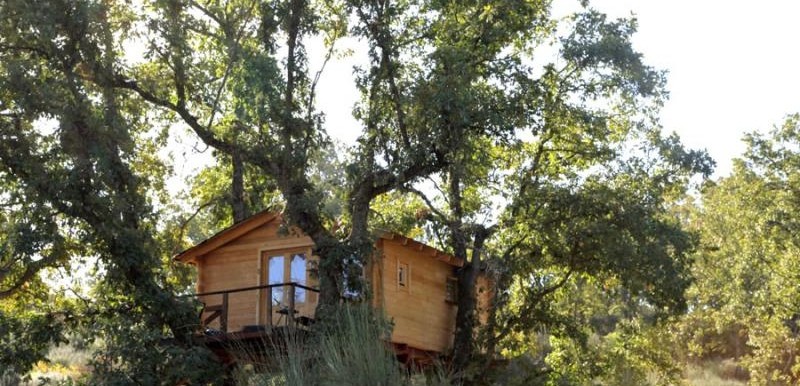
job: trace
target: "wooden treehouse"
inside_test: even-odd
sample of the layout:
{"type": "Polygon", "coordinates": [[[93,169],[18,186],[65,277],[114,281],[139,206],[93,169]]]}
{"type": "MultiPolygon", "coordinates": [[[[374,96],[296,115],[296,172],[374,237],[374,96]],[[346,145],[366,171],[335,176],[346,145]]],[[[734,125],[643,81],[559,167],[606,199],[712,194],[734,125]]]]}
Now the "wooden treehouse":
{"type": "MultiPolygon", "coordinates": [[[[317,257],[312,254],[313,240],[300,232],[281,232],[282,219],[278,213],[262,212],[228,228],[176,256],[175,260],[194,265],[197,271],[196,297],[205,305],[200,317],[202,330],[215,333],[205,338],[207,342],[216,343],[233,340],[261,339],[282,329],[303,329],[314,322],[319,290],[315,270],[317,257]]],[[[464,263],[451,255],[409,238],[393,233],[385,233],[376,242],[374,259],[364,267],[364,280],[369,289],[371,305],[381,309],[394,324],[390,342],[402,362],[423,364],[428,360],[449,352],[452,346],[456,312],[456,287],[455,271],[464,263]]],[[[488,291],[479,291],[479,305],[486,305],[488,291]]],[[[486,281],[481,277],[479,285],[485,285],[486,281]]],[[[355,295],[343,292],[343,298],[355,295]]]]}

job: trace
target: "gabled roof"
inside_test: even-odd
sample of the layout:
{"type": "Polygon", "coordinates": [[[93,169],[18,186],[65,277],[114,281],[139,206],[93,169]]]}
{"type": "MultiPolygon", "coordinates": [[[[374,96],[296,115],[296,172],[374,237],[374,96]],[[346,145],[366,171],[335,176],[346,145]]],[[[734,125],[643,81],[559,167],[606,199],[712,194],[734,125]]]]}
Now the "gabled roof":
{"type": "Polygon", "coordinates": [[[173,257],[174,260],[184,262],[190,262],[203,255],[226,244],[231,241],[279,217],[281,213],[268,211],[262,211],[242,221],[220,231],[209,238],[190,248],[183,251],[173,257]]]}
{"type": "Polygon", "coordinates": [[[396,241],[408,248],[414,249],[424,254],[428,254],[432,258],[439,260],[456,267],[462,267],[464,263],[463,260],[433,247],[413,239],[394,232],[384,232],[381,236],[382,239],[396,241]]]}
{"type": "MultiPolygon", "coordinates": [[[[263,225],[280,218],[280,212],[262,211],[242,221],[220,231],[209,238],[192,247],[181,252],[172,258],[181,262],[191,262],[200,257],[226,244],[263,225]]],[[[423,243],[394,232],[384,232],[379,238],[398,242],[403,246],[424,254],[453,266],[458,267],[463,266],[463,260],[457,258],[445,252],[423,243]]]]}

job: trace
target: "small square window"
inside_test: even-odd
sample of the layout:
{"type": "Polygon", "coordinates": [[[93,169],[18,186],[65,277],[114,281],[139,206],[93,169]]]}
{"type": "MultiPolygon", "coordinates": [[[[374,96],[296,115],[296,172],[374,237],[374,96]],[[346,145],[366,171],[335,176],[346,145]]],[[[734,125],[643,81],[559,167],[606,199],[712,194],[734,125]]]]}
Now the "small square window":
{"type": "Polygon", "coordinates": [[[454,303],[454,304],[458,302],[458,281],[456,277],[448,277],[446,281],[446,301],[450,303],[454,303]]]}
{"type": "Polygon", "coordinates": [[[409,285],[409,278],[410,272],[408,264],[404,263],[398,263],[397,280],[398,287],[401,289],[407,289],[409,285]]]}

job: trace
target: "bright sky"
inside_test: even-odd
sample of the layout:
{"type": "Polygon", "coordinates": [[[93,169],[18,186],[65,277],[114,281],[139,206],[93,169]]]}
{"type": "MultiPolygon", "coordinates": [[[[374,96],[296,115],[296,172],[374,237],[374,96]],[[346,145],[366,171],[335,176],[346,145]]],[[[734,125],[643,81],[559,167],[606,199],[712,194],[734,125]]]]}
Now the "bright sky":
{"type": "Polygon", "coordinates": [[[635,47],[643,53],[647,62],[655,67],[668,70],[668,88],[671,96],[661,113],[663,128],[678,133],[689,147],[707,149],[718,164],[716,175],[729,175],[732,159],[742,153],[744,146],[740,139],[745,132],[769,130],[788,114],[800,111],[800,52],[797,48],[797,39],[800,35],[800,1],[782,0],[745,1],[737,0],[601,0],[596,2],[597,8],[615,16],[625,16],[632,11],[639,20],[639,31],[634,40],[635,47]]]}
{"type": "MultiPolygon", "coordinates": [[[[800,1],[780,0],[749,1],[728,0],[594,0],[594,7],[614,17],[623,17],[635,14],[639,22],[639,31],[634,38],[634,46],[644,54],[646,63],[668,71],[668,88],[671,97],[660,114],[665,131],[676,131],[690,148],[706,149],[717,162],[716,176],[729,175],[732,159],[745,150],[741,140],[743,133],[757,130],[764,131],[781,122],[786,114],[800,111],[800,52],[796,42],[800,34],[800,1]]],[[[352,58],[348,60],[334,60],[329,64],[319,85],[318,105],[326,112],[329,134],[351,144],[357,135],[358,126],[350,115],[356,92],[352,83],[352,58]]],[[[556,13],[577,6],[577,0],[555,0],[556,13]]],[[[354,42],[344,42],[345,47],[357,47],[354,42]]]]}

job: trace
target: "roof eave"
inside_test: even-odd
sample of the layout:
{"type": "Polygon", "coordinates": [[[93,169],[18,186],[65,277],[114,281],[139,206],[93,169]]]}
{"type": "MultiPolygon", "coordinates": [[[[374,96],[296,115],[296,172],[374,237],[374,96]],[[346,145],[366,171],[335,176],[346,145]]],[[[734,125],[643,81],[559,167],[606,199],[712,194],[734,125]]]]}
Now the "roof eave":
{"type": "Polygon", "coordinates": [[[215,249],[216,249],[238,237],[256,228],[272,221],[281,215],[277,212],[263,211],[220,231],[198,244],[175,255],[173,260],[185,263],[193,263],[200,257],[215,249]]]}

